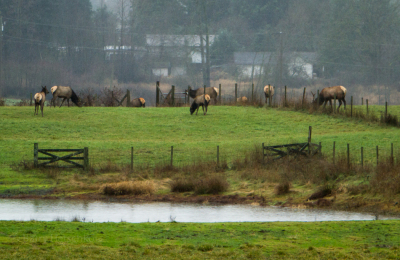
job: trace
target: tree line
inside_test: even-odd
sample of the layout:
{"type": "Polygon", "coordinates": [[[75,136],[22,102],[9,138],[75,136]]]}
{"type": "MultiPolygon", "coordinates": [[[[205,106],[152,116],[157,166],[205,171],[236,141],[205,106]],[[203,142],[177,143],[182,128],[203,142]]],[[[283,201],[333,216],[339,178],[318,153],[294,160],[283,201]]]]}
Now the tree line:
{"type": "MultiPolygon", "coordinates": [[[[106,82],[135,82],[152,80],[151,67],[156,62],[169,62],[177,60],[175,54],[167,51],[155,55],[147,48],[146,35],[199,35],[202,63],[192,72],[201,75],[204,85],[210,85],[210,68],[233,62],[233,53],[237,51],[248,52],[315,52],[318,58],[314,66],[318,77],[334,79],[348,83],[396,85],[400,78],[400,30],[399,1],[387,0],[250,0],[246,1],[234,0],[167,0],[116,0],[112,9],[103,3],[95,10],[89,0],[0,0],[0,21],[2,25],[0,40],[0,95],[22,95],[23,89],[31,89],[43,84],[81,84],[86,83],[102,85],[106,82]],[[209,35],[219,35],[212,43],[209,35]],[[106,46],[112,46],[107,55],[106,46]]],[[[188,64],[188,72],[190,60],[180,58],[179,62],[188,64]]]]}

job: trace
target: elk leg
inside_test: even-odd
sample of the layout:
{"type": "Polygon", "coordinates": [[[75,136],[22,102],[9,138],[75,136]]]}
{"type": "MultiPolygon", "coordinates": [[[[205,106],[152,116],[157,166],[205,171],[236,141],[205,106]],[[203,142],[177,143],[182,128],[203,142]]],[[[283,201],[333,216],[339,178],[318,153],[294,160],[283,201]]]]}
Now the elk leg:
{"type": "Polygon", "coordinates": [[[333,100],[329,100],[330,106],[331,106],[331,110],[333,110],[332,101],[333,100]]]}
{"type": "Polygon", "coordinates": [[[68,106],[69,108],[69,99],[67,99],[68,106]]]}
{"type": "Polygon", "coordinates": [[[61,107],[63,103],[66,99],[67,98],[64,98],[60,106],[61,107]]]}
{"type": "Polygon", "coordinates": [[[340,99],[339,101],[339,105],[337,110],[339,111],[340,106],[342,105],[342,101],[340,99]]]}
{"type": "Polygon", "coordinates": [[[324,107],[323,108],[325,109],[327,102],[327,100],[325,100],[324,103],[324,107]]]}
{"type": "Polygon", "coordinates": [[[206,115],[208,108],[208,106],[206,104],[205,109],[206,107],[204,115],[206,115]]]}

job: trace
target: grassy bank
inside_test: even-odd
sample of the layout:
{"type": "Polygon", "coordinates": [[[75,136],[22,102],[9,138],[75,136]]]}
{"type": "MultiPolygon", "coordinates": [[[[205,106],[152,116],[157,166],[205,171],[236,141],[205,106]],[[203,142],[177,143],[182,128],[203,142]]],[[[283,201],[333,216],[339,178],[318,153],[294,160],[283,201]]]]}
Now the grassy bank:
{"type": "Polygon", "coordinates": [[[28,222],[0,221],[0,247],[3,259],[39,258],[44,259],[99,258],[127,259],[125,258],[144,259],[261,259],[267,258],[280,259],[396,259],[400,256],[400,221],[323,222],[305,223],[294,222],[280,223],[226,223],[204,224],[178,223],[145,223],[141,224],[119,223],[46,222],[29,221],[28,222]]]}

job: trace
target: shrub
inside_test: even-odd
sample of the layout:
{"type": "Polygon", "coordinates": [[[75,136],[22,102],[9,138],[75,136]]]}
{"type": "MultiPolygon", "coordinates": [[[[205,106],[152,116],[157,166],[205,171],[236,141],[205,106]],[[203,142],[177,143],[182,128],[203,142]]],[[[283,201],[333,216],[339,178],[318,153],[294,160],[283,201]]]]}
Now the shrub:
{"type": "Polygon", "coordinates": [[[100,192],[105,195],[113,195],[111,196],[120,195],[134,195],[153,194],[155,191],[155,186],[153,182],[147,181],[126,181],[117,183],[109,184],[103,184],[100,189],[100,192]]]}
{"type": "Polygon", "coordinates": [[[170,183],[171,191],[174,192],[185,192],[194,191],[195,189],[195,183],[193,180],[189,179],[186,179],[180,178],[174,180],[170,183]]]}
{"type": "Polygon", "coordinates": [[[227,191],[229,184],[224,176],[209,176],[197,181],[195,191],[196,194],[216,194],[227,191]]]}
{"type": "Polygon", "coordinates": [[[290,191],[291,184],[287,181],[285,181],[279,184],[275,187],[275,194],[278,195],[283,195],[289,193],[290,191]]]}

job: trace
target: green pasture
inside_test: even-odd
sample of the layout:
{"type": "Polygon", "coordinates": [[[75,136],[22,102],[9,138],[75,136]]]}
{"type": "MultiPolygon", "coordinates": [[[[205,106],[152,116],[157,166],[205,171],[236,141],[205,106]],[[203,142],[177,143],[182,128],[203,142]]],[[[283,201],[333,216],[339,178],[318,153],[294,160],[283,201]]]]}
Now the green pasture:
{"type": "Polygon", "coordinates": [[[385,221],[314,222],[310,223],[305,222],[241,223],[210,223],[206,224],[196,223],[148,223],[134,224],[122,222],[118,223],[47,222],[35,222],[0,221],[0,248],[3,259],[103,259],[107,258],[120,259],[271,259],[398,259],[400,255],[400,221],[385,221]]]}
{"type": "MultiPolygon", "coordinates": [[[[33,159],[33,143],[38,142],[40,148],[78,148],[89,147],[90,160],[93,165],[110,161],[120,163],[130,163],[131,147],[134,147],[134,164],[153,164],[170,160],[170,148],[174,146],[174,163],[178,164],[200,160],[216,160],[216,146],[220,146],[220,158],[228,160],[242,156],[244,152],[262,145],[275,145],[307,141],[309,125],[313,127],[312,141],[316,143],[321,142],[326,155],[332,155],[332,144],[336,140],[336,151],[344,154],[349,142],[352,158],[358,161],[360,146],[364,147],[366,159],[374,162],[376,146],[379,146],[381,156],[390,154],[390,144],[394,143],[396,156],[398,151],[400,136],[397,128],[335,115],[313,114],[266,108],[257,108],[250,106],[210,106],[208,114],[204,116],[200,111],[198,115],[190,115],[188,107],[174,108],[151,108],[70,107],[54,108],[44,107],[44,117],[33,115],[34,107],[0,107],[0,156],[2,166],[33,159]]],[[[400,112],[400,108],[391,106],[391,111],[395,109],[400,112]]]]}

